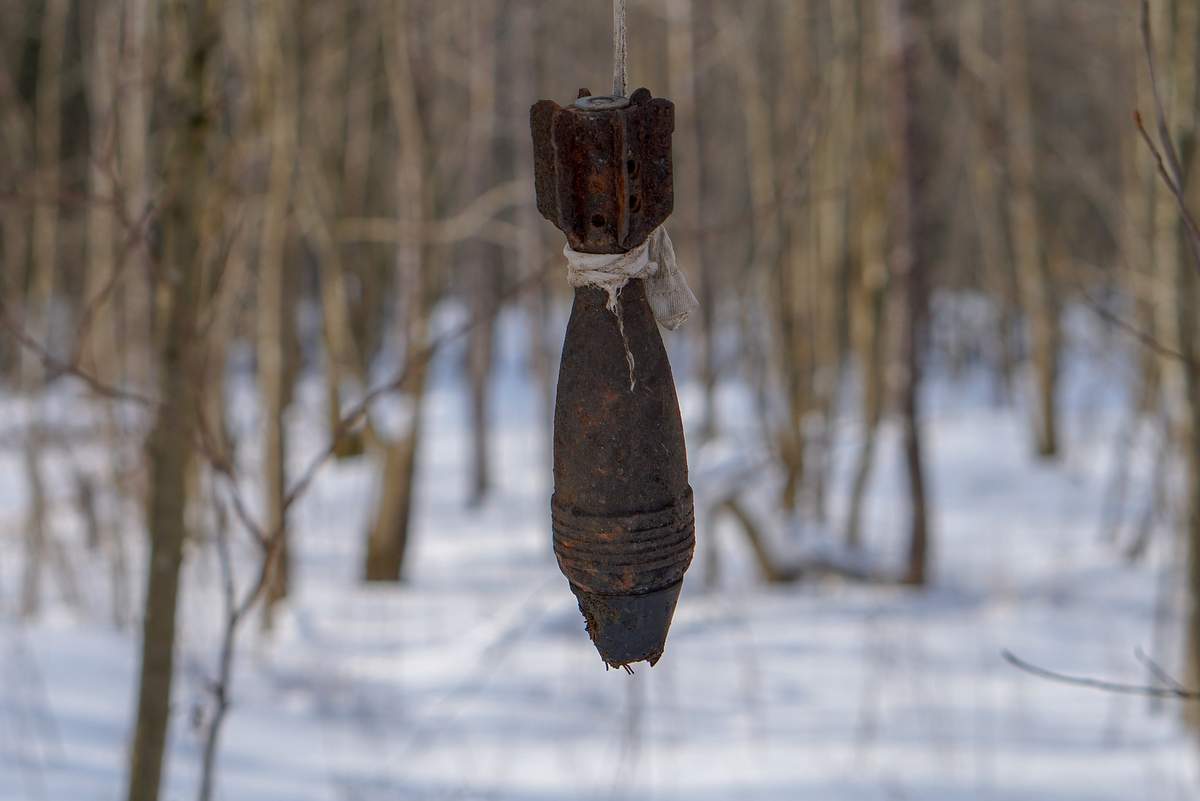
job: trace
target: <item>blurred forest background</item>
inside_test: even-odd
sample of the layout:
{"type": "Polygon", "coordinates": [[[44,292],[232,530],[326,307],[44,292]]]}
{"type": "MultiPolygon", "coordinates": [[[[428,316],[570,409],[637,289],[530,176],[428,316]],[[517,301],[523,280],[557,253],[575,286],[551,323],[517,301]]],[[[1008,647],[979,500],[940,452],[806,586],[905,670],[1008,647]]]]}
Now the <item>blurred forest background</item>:
{"type": "MultiPolygon", "coordinates": [[[[609,89],[611,8],[608,0],[0,0],[0,390],[3,394],[3,614],[9,639],[108,630],[105,647],[129,652],[102,690],[121,700],[103,752],[118,763],[78,787],[67,756],[48,757],[68,779],[29,779],[29,759],[16,759],[0,798],[221,798],[222,724],[239,716],[231,691],[246,651],[292,635],[288,609],[371,588],[370,599],[413,598],[426,578],[413,549],[451,534],[460,515],[483,515],[493,551],[519,518],[548,551],[549,424],[569,289],[563,279],[562,236],[535,211],[528,107],[609,89]],[[354,486],[333,511],[345,573],[297,570],[314,527],[309,495],[354,486]],[[179,701],[185,598],[211,623],[195,703],[179,701]],[[505,516],[513,452],[521,450],[535,501],[505,516]],[[452,437],[429,432],[445,403],[460,404],[452,437]],[[532,437],[509,437],[514,404],[528,411],[532,437]],[[190,724],[195,754],[170,744],[190,724]],[[452,512],[418,514],[433,494],[452,512]]],[[[1146,53],[1133,0],[629,0],[630,81],[676,103],[674,241],[702,311],[668,341],[684,404],[701,524],[692,583],[720,590],[725,548],[746,555],[756,584],[835,597],[846,584],[901,605],[961,576],[939,524],[976,502],[936,479],[938,396],[983,409],[975,465],[1017,440],[1024,470],[1041,478],[1094,462],[1080,535],[1114,571],[1134,571],[1141,638],[1115,644],[1121,654],[1150,639],[1183,685],[1200,689],[1200,270],[1179,205],[1133,119],[1136,109],[1155,127],[1147,55],[1152,55],[1187,203],[1200,214],[1200,3],[1150,0],[1155,51],[1146,53]],[[1079,428],[1079,377],[1104,404],[1106,423],[1079,428]],[[872,515],[880,470],[900,488],[872,515]]],[[[1004,541],[1033,496],[1014,494],[970,536],[1004,541]]],[[[98,656],[29,645],[85,686],[98,656]]],[[[459,791],[445,797],[568,797],[561,791],[459,791]]],[[[1184,704],[1156,711],[1179,743],[1188,735],[1162,719],[1200,717],[1184,704]]],[[[348,784],[337,797],[368,798],[385,790],[348,784]]],[[[251,782],[223,797],[262,798],[251,782]]],[[[72,741],[72,724],[60,719],[54,739],[72,741]]],[[[403,797],[442,797],[425,785],[403,797]]],[[[1034,530],[1023,548],[1055,538],[1034,530]]],[[[474,558],[464,545],[447,569],[474,558]]],[[[1086,693],[1071,704],[1108,703],[1086,693]]]]}

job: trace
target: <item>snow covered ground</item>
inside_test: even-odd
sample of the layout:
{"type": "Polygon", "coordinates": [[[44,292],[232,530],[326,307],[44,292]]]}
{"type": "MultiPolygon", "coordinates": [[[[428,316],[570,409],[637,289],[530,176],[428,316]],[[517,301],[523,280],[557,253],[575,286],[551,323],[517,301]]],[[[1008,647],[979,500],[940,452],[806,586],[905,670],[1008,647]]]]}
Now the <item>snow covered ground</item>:
{"type": "MultiPolygon", "coordinates": [[[[1144,560],[1131,566],[1100,531],[1115,458],[1133,459],[1130,506],[1141,504],[1155,453],[1151,442],[1125,450],[1113,446],[1126,417],[1111,388],[1113,365],[1088,355],[1069,378],[1066,462],[1047,468],[1031,461],[1023,412],[994,405],[976,380],[938,381],[929,390],[928,421],[936,538],[934,585],[926,592],[827,581],[769,588],[756,581],[747,547],[727,521],[702,521],[700,558],[691,571],[662,662],[631,675],[605,669],[585,635],[581,618],[552,557],[548,527],[548,452],[540,404],[519,357],[520,322],[508,319],[497,381],[496,491],[482,509],[466,509],[466,400],[450,369],[462,351],[443,352],[429,398],[429,435],[420,456],[419,508],[405,586],[367,588],[356,581],[373,484],[366,463],[330,465],[297,511],[295,594],[270,639],[253,623],[244,630],[221,755],[218,797],[232,801],[572,800],[847,801],[866,799],[1066,801],[1198,799],[1197,745],[1182,731],[1176,706],[1049,683],[1021,673],[1001,660],[1003,648],[1048,667],[1135,682],[1148,680],[1133,654],[1139,646],[1174,668],[1180,623],[1169,607],[1155,634],[1160,579],[1176,559],[1161,531],[1144,560]],[[721,554],[718,583],[704,587],[710,549],[721,554]]],[[[15,615],[24,496],[19,451],[0,456],[0,520],[4,539],[0,567],[0,801],[112,801],[120,797],[136,675],[137,626],[113,627],[106,570],[79,545],[78,525],[66,503],[54,515],[55,530],[77,575],[82,603],[66,605],[49,577],[47,606],[36,622],[20,623],[15,615]]],[[[213,553],[197,548],[189,552],[166,799],[195,798],[207,683],[214,674],[221,613],[213,553]]],[[[886,432],[864,528],[868,552],[882,564],[898,563],[905,518],[903,484],[894,432],[886,432]]],[[[718,448],[691,454],[699,509],[726,453],[758,447],[747,401],[731,388],[721,399],[726,419],[748,421],[718,448]]],[[[320,441],[319,388],[306,385],[291,420],[300,466],[320,441]]],[[[855,425],[848,421],[838,437],[832,516],[840,521],[855,425]]],[[[59,476],[67,459],[95,465],[97,456],[73,451],[55,458],[59,476]]],[[[694,390],[683,386],[685,417],[696,410],[694,390]]],[[[835,536],[809,529],[798,537],[817,540],[835,536]]]]}

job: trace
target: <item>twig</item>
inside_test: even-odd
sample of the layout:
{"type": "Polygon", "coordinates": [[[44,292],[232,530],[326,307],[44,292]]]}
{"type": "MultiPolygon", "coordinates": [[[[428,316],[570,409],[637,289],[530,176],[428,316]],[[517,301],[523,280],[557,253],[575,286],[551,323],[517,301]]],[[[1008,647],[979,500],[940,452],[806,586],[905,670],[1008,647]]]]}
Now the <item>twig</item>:
{"type": "Polygon", "coordinates": [[[5,303],[0,299],[0,326],[7,330],[21,347],[33,353],[41,362],[48,374],[47,381],[63,375],[69,375],[78,379],[88,386],[95,394],[115,400],[132,402],[142,406],[153,407],[157,402],[141,394],[120,388],[104,382],[83,369],[74,361],[62,360],[50,353],[47,347],[40,343],[12,318],[5,303]]]}
{"type": "Polygon", "coordinates": [[[1001,655],[1009,664],[1033,676],[1055,682],[1112,693],[1136,695],[1155,698],[1174,698],[1182,700],[1200,700],[1200,693],[1184,688],[1172,678],[1167,681],[1170,686],[1150,686],[1120,683],[1089,677],[1077,676],[1056,672],[1030,663],[1018,657],[1008,650],[1002,650],[1001,655]]]}
{"type": "Polygon", "coordinates": [[[1155,159],[1158,173],[1172,194],[1182,216],[1189,234],[1188,238],[1189,244],[1198,263],[1200,263],[1200,228],[1188,208],[1183,194],[1182,183],[1177,175],[1170,170],[1162,152],[1153,140],[1146,128],[1141,113],[1135,111],[1134,116],[1135,123],[1143,140],[1155,159]]]}
{"type": "Polygon", "coordinates": [[[148,230],[155,217],[157,206],[153,201],[148,201],[135,219],[130,219],[127,213],[125,192],[109,161],[98,165],[107,171],[114,187],[114,198],[112,202],[114,215],[126,232],[117,253],[113,270],[103,286],[86,304],[81,311],[76,336],[76,346],[72,361],[82,361],[80,353],[87,334],[100,307],[110,299],[133,261],[134,250],[147,247],[148,230]]]}
{"type": "Polygon", "coordinates": [[[1135,649],[1135,658],[1145,666],[1158,682],[1181,692],[1189,692],[1186,688],[1150,657],[1140,648],[1135,649]]]}
{"type": "MultiPolygon", "coordinates": [[[[416,369],[428,363],[440,348],[469,333],[474,327],[494,317],[499,311],[504,301],[539,283],[546,273],[560,265],[550,261],[545,267],[523,278],[500,292],[496,302],[487,311],[472,317],[430,342],[389,379],[368,392],[342,416],[334,427],[328,442],[309,463],[284,494],[282,519],[286,520],[288,511],[306,492],[321,469],[334,454],[339,443],[369,412],[375,402],[406,385],[416,369]]],[[[268,531],[252,514],[242,493],[234,461],[214,446],[203,411],[199,406],[195,410],[199,424],[199,446],[214,472],[224,483],[230,505],[241,524],[262,549],[262,557],[256,578],[245,591],[234,610],[235,627],[251,611],[265,588],[283,549],[283,525],[268,531]]]]}
{"type": "Polygon", "coordinates": [[[505,301],[540,282],[546,273],[559,267],[558,262],[551,262],[541,269],[525,277],[500,292],[495,303],[490,305],[488,310],[472,317],[428,344],[416,354],[396,373],[388,380],[370,390],[341,416],[333,431],[327,444],[301,473],[299,478],[291,487],[285,495],[283,506],[285,513],[307,489],[321,468],[334,454],[340,441],[366,416],[373,404],[381,398],[402,388],[410,380],[415,369],[425,364],[445,345],[468,334],[474,327],[495,316],[505,301]]]}
{"type": "Polygon", "coordinates": [[[1103,304],[1095,300],[1085,289],[1080,289],[1081,294],[1086,305],[1099,317],[1115,326],[1131,336],[1144,346],[1161,356],[1187,363],[1188,359],[1184,354],[1163,344],[1150,334],[1124,319],[1103,304]]]}
{"type": "Polygon", "coordinates": [[[225,517],[218,503],[214,502],[216,513],[214,534],[222,582],[225,625],[223,630],[217,677],[211,687],[215,707],[206,734],[203,750],[201,782],[198,797],[199,801],[210,801],[215,780],[215,765],[220,732],[230,704],[230,691],[237,630],[241,620],[236,602],[236,589],[225,517]]]}
{"type": "Polygon", "coordinates": [[[1135,112],[1135,122],[1142,137],[1156,159],[1158,171],[1174,197],[1189,233],[1188,240],[1196,268],[1200,271],[1200,229],[1188,206],[1183,193],[1185,179],[1177,151],[1171,137],[1169,125],[1158,84],[1156,69],[1156,58],[1151,30],[1149,0],[1141,0],[1141,28],[1144,49],[1148,64],[1151,90],[1154,102],[1160,149],[1155,144],[1145,127],[1140,113],[1135,112]]]}

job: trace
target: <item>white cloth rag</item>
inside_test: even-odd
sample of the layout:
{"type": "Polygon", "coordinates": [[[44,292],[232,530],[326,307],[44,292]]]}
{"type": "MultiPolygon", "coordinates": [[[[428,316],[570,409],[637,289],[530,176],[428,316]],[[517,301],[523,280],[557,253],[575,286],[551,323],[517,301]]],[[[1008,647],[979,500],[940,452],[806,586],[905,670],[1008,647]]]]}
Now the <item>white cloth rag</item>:
{"type": "Polygon", "coordinates": [[[568,266],[568,281],[572,287],[594,286],[608,294],[606,307],[614,314],[622,340],[629,372],[631,392],[636,388],[635,362],[625,333],[619,300],[619,292],[630,280],[641,279],[644,283],[647,300],[657,322],[669,330],[676,330],[699,305],[682,272],[678,267],[672,241],[663,226],[658,226],[639,247],[622,254],[592,254],[575,251],[568,244],[563,247],[568,266]]]}
{"type": "Polygon", "coordinates": [[[603,290],[608,294],[607,308],[619,317],[619,291],[632,279],[638,278],[644,281],[647,300],[658,323],[669,330],[675,330],[685,322],[690,313],[700,305],[677,264],[672,241],[663,226],[658,226],[641,245],[623,254],[592,254],[575,251],[568,245],[563,246],[568,265],[568,281],[572,287],[593,286],[603,290]]]}

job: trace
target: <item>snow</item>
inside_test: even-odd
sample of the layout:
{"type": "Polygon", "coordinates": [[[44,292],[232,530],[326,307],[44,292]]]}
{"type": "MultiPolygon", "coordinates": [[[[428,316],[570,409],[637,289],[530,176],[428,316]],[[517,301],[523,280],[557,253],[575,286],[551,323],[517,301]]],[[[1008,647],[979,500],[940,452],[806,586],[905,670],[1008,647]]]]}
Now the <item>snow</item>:
{"type": "MultiPolygon", "coordinates": [[[[726,491],[731,477],[759,472],[746,496],[784,548],[831,544],[840,530],[857,430],[849,404],[836,436],[831,526],[787,527],[766,512],[774,478],[764,463],[752,402],[737,385],[721,392],[722,417],[742,426],[692,459],[702,539],[661,663],[631,675],[603,669],[552,556],[548,529],[549,455],[540,395],[527,376],[522,321],[515,315],[504,318],[496,384],[495,492],[481,508],[467,509],[467,402],[457,377],[462,347],[440,352],[427,399],[428,436],[420,453],[419,502],[405,585],[369,588],[356,581],[375,482],[364,461],[330,464],[295,511],[295,593],[269,637],[252,620],[240,636],[232,705],[219,756],[218,797],[230,801],[382,800],[607,801],[611,799],[813,801],[998,799],[1072,801],[1192,799],[1200,796],[1196,743],[1183,731],[1177,705],[1059,685],[1025,675],[1002,661],[1004,648],[1046,667],[1132,682],[1149,680],[1133,655],[1139,646],[1174,670],[1181,624],[1172,604],[1164,605],[1161,587],[1180,567],[1164,529],[1143,560],[1131,564],[1099,534],[1116,458],[1132,459],[1130,503],[1140,503],[1156,455],[1139,439],[1128,452],[1113,448],[1126,417],[1110,353],[1078,353],[1067,378],[1067,460],[1049,467],[1032,461],[1023,409],[996,405],[983,378],[935,376],[926,396],[935,538],[934,585],[926,591],[825,580],[769,587],[757,580],[748,548],[727,519],[706,515],[705,500],[726,491]],[[716,585],[706,587],[707,557],[720,554],[716,585]]],[[[0,519],[5,539],[0,567],[0,801],[105,801],[121,798],[137,671],[138,626],[112,627],[108,568],[100,555],[87,553],[70,504],[72,465],[103,465],[86,447],[48,457],[54,529],[80,581],[81,608],[66,605],[48,568],[44,612],[31,622],[16,617],[25,493],[18,450],[0,453],[0,519]]],[[[195,798],[207,704],[223,616],[213,549],[189,547],[165,799],[195,798]]],[[[898,567],[904,543],[905,494],[897,431],[885,427],[863,528],[868,552],[880,565],[898,567]]],[[[290,418],[298,471],[321,445],[323,393],[310,377],[290,418]]],[[[234,387],[239,433],[251,471],[256,422],[250,388],[234,387]]],[[[688,424],[699,411],[698,391],[680,386],[688,424]]],[[[69,397],[47,408],[53,419],[78,420],[69,397]]],[[[140,575],[139,533],[128,531],[132,574],[140,575]]],[[[249,581],[251,547],[243,542],[239,581],[249,581]]],[[[7,418],[19,420],[20,402],[7,401],[7,418]]]]}

